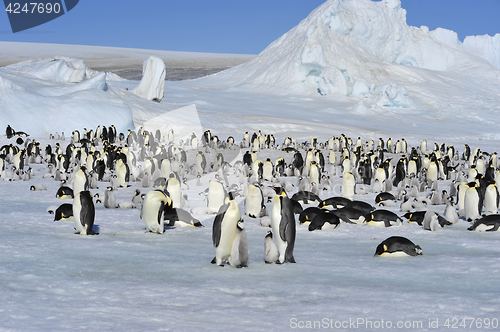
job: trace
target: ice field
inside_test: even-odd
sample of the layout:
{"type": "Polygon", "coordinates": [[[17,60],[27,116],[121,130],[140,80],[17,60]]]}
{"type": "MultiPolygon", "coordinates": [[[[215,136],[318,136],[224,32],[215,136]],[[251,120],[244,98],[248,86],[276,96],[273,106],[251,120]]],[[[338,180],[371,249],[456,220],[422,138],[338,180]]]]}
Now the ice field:
{"type": "MultiPolygon", "coordinates": [[[[60,183],[49,177],[47,163],[29,162],[23,169],[31,168],[35,174],[30,180],[7,181],[13,165],[7,163],[0,185],[0,331],[113,331],[118,330],[145,331],[280,331],[297,329],[445,331],[454,328],[473,330],[499,330],[500,301],[497,277],[500,271],[500,233],[467,231],[471,224],[462,218],[455,224],[431,232],[404,219],[403,225],[384,228],[342,223],[336,229],[312,232],[298,222],[294,253],[296,264],[266,264],[264,260],[264,239],[269,229],[245,214],[244,197],[237,197],[248,237],[250,257],[247,268],[219,267],[209,263],[214,256],[212,226],[216,214],[193,214],[205,227],[168,227],[163,235],[148,233],[138,207],[134,209],[109,209],[95,202],[95,236],[74,235],[75,221],[56,221],[46,210],[72,201],[58,199],[55,195],[60,183]],[[390,258],[374,257],[376,246],[389,236],[405,236],[423,249],[422,256],[390,258]],[[43,184],[48,190],[30,191],[30,185],[43,184]]],[[[8,124],[40,143],[43,154],[46,144],[68,146],[72,131],[115,125],[119,134],[156,124],[164,130],[175,129],[175,146],[186,150],[188,166],[195,164],[197,150],[203,150],[210,165],[220,151],[228,164],[228,182],[245,189],[233,165],[251,148],[239,148],[245,133],[273,134],[280,148],[287,137],[295,137],[304,158],[312,136],[322,143],[343,134],[362,143],[405,139],[410,147],[419,148],[425,138],[431,151],[436,143],[454,147],[460,157],[466,144],[488,154],[486,159],[499,148],[500,80],[498,36],[471,37],[462,43],[449,31],[409,27],[399,0],[382,2],[329,0],[251,61],[216,74],[195,80],[150,82],[152,90],[163,84],[163,98],[160,103],[142,98],[133,92],[139,81],[124,80],[115,75],[90,69],[84,60],[53,55],[0,68],[0,145],[25,146],[3,135],[8,124]],[[237,146],[226,148],[191,147],[187,140],[194,132],[199,139],[206,129],[223,141],[232,135],[237,146]],[[65,140],[48,137],[65,132],[65,140]]],[[[183,192],[189,199],[185,211],[208,206],[204,194],[209,182],[221,175],[208,169],[199,179],[189,172],[183,192]]],[[[331,188],[319,191],[321,199],[341,195],[342,174],[339,165],[328,164],[328,147],[322,148],[326,161],[325,172],[331,176],[331,188]]],[[[155,189],[138,181],[114,191],[118,202],[130,202],[136,188],[143,193],[155,189]]],[[[261,148],[256,154],[260,160],[283,158],[288,165],[294,155],[278,148],[261,148]]],[[[357,185],[356,199],[375,205],[375,194],[369,186],[357,185]]],[[[111,183],[99,181],[91,194],[100,196],[111,183]]],[[[281,177],[294,186],[288,196],[298,192],[298,176],[281,177]]],[[[440,190],[449,191],[453,177],[438,181],[440,190]]],[[[385,153],[395,167],[402,153],[385,153]]],[[[393,207],[384,207],[402,216],[400,201],[393,207]]],[[[417,195],[422,199],[432,192],[428,186],[417,195]]],[[[443,216],[445,204],[430,207],[443,216]]],[[[109,59],[116,55],[110,47],[109,59]]],[[[273,204],[265,201],[269,212],[273,204]]]]}

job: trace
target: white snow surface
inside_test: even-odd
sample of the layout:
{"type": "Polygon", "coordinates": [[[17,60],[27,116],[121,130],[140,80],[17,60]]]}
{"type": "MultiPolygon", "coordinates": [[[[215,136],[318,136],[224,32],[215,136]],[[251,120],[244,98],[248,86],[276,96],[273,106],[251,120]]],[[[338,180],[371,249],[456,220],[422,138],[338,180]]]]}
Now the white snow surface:
{"type": "MultiPolygon", "coordinates": [[[[319,322],[322,327],[350,323],[344,330],[352,330],[354,320],[359,330],[382,330],[380,323],[412,323],[414,331],[447,330],[445,322],[475,324],[500,318],[497,276],[500,272],[500,240],[498,232],[469,232],[465,220],[433,233],[405,222],[401,227],[379,228],[343,223],[335,230],[309,232],[305,226],[298,225],[294,254],[297,264],[272,265],[264,264],[264,238],[268,229],[243,214],[251,255],[248,268],[217,267],[209,263],[214,256],[211,234],[214,215],[194,215],[205,228],[170,228],[162,235],[146,233],[138,209],[107,209],[96,203],[96,221],[100,234],[96,236],[74,235],[74,221],[53,222],[46,208],[69,202],[54,198],[59,183],[43,176],[47,171],[47,164],[30,164],[37,174],[29,181],[0,182],[0,330],[69,331],[162,330],[185,331],[282,331],[319,322]],[[392,235],[403,235],[422,247],[423,256],[391,259],[373,258],[376,246],[392,235]],[[29,191],[30,185],[43,183],[48,191],[29,191]],[[438,329],[429,325],[438,320],[438,329]]],[[[55,57],[0,68],[0,129],[10,124],[15,130],[27,132],[43,146],[56,143],[47,135],[76,130],[114,124],[120,133],[141,126],[153,129],[155,121],[164,133],[178,125],[174,141],[180,147],[191,133],[209,129],[223,141],[231,134],[239,144],[245,132],[274,133],[278,144],[291,135],[301,142],[316,136],[321,143],[343,133],[355,140],[404,139],[416,148],[424,138],[431,144],[444,142],[462,152],[464,143],[488,152],[498,151],[500,114],[500,77],[497,36],[467,37],[462,45],[451,30],[408,27],[399,0],[374,1],[328,1],[250,62],[209,77],[189,81],[165,82],[162,103],[141,98],[130,91],[140,82],[121,80],[113,74],[90,71],[80,59],[55,57]]],[[[183,193],[188,195],[189,208],[207,207],[202,193],[216,174],[211,172],[201,177],[201,187],[190,177],[183,193]]],[[[138,181],[116,191],[117,202],[129,202],[135,189],[147,192],[138,181]]],[[[288,164],[292,156],[274,149],[257,152],[260,159],[284,157],[288,164]]],[[[339,195],[342,179],[336,175],[333,190],[320,193],[323,198],[339,195]]],[[[246,151],[223,151],[230,165],[246,151]]],[[[373,204],[375,194],[355,195],[359,199],[373,204]]],[[[190,163],[194,163],[196,151],[184,146],[190,163]]],[[[101,181],[92,193],[103,192],[109,184],[101,181]]],[[[216,150],[207,151],[207,162],[215,161],[216,150]]],[[[1,135],[0,146],[16,143],[1,135]]],[[[449,189],[450,180],[440,181],[440,189],[449,189]]],[[[229,183],[238,183],[238,178],[230,173],[229,183]]],[[[244,214],[243,198],[237,197],[240,208],[244,214]]],[[[444,214],[444,205],[432,208],[444,214]]],[[[399,207],[387,208],[401,215],[399,207]]],[[[66,147],[70,140],[56,142],[66,147]]]]}

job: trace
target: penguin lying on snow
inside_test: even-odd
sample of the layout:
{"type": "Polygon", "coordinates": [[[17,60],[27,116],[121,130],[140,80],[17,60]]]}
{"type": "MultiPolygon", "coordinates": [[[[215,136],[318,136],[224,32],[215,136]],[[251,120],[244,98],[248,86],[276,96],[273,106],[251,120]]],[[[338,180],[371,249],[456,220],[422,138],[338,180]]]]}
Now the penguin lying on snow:
{"type": "Polygon", "coordinates": [[[63,221],[68,220],[72,220],[73,218],[73,205],[68,203],[65,203],[61,205],[55,210],[54,221],[58,221],[62,220],[63,221]]]}
{"type": "Polygon", "coordinates": [[[375,210],[365,216],[365,224],[373,226],[385,227],[398,226],[402,224],[402,220],[399,216],[392,212],[387,210],[375,210]]]}
{"type": "Polygon", "coordinates": [[[484,216],[483,217],[475,220],[474,224],[470,227],[467,229],[470,231],[498,231],[498,230],[500,226],[500,214],[494,214],[490,215],[484,216]]]}
{"type": "Polygon", "coordinates": [[[388,238],[379,244],[376,249],[374,256],[394,257],[407,256],[415,256],[422,255],[422,250],[420,246],[414,244],[413,242],[406,238],[398,236],[393,236],[388,238]]]}
{"type": "Polygon", "coordinates": [[[168,221],[168,226],[193,227],[204,227],[199,220],[193,217],[189,212],[179,208],[174,208],[170,209],[167,209],[164,214],[164,220],[168,221]]]}
{"type": "Polygon", "coordinates": [[[327,210],[325,210],[317,215],[316,215],[309,225],[308,229],[310,230],[308,231],[320,230],[324,230],[333,229],[338,227],[340,223],[340,220],[338,216],[331,212],[327,210]]]}

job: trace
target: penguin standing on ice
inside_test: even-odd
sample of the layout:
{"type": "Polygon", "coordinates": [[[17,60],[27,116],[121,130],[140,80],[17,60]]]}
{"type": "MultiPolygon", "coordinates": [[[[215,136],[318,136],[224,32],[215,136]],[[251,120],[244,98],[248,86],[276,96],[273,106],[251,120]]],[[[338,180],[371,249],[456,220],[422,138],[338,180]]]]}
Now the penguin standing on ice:
{"type": "Polygon", "coordinates": [[[232,191],[229,194],[229,202],[221,206],[217,215],[214,220],[212,230],[212,238],[215,249],[215,256],[211,263],[223,266],[223,262],[230,262],[232,249],[233,249],[233,244],[238,233],[238,224],[241,220],[241,212],[238,205],[234,199],[232,191]]]}
{"type": "Polygon", "coordinates": [[[126,161],[127,160],[126,155],[122,153],[117,160],[115,165],[115,169],[120,187],[122,187],[127,188],[130,177],[130,170],[128,165],[126,161]]]}
{"type": "Polygon", "coordinates": [[[350,200],[353,200],[355,195],[355,190],[356,182],[355,178],[352,173],[348,172],[347,172],[343,174],[342,181],[341,192],[341,196],[350,200]]]}
{"type": "Polygon", "coordinates": [[[93,228],[95,216],[95,207],[93,202],[91,193],[88,191],[80,191],[75,197],[73,201],[73,213],[75,224],[76,234],[87,235],[97,235],[98,233],[94,232],[93,228]]]}
{"type": "Polygon", "coordinates": [[[140,217],[143,219],[146,225],[147,231],[160,234],[164,234],[164,214],[166,209],[168,209],[172,206],[172,202],[170,198],[161,190],[152,190],[147,193],[145,197],[142,205],[140,217]]]}
{"type": "Polygon", "coordinates": [[[111,187],[107,187],[107,189],[104,194],[104,200],[103,204],[105,208],[112,208],[112,209],[116,208],[116,198],[113,192],[113,188],[111,187]]]}
{"type": "Polygon", "coordinates": [[[247,215],[252,218],[260,218],[267,215],[267,209],[264,203],[264,197],[262,193],[262,189],[259,187],[252,184],[248,184],[247,194],[245,198],[245,210],[247,215]]]}
{"type": "Polygon", "coordinates": [[[492,213],[497,213],[498,211],[500,196],[495,182],[488,184],[484,193],[484,206],[487,212],[492,213]]]}
{"type": "Polygon", "coordinates": [[[274,234],[276,234],[275,239],[278,248],[279,256],[277,263],[281,264],[287,261],[291,263],[295,263],[293,255],[296,233],[296,228],[294,214],[294,209],[291,201],[284,190],[280,187],[275,187],[274,189],[276,193],[273,202],[271,217],[271,227],[274,234]]]}
{"type": "Polygon", "coordinates": [[[465,219],[468,221],[472,221],[481,216],[482,209],[483,205],[483,199],[480,191],[478,187],[476,182],[468,182],[468,188],[465,193],[464,200],[464,205],[465,219]]]}
{"type": "Polygon", "coordinates": [[[264,247],[265,263],[268,264],[276,263],[278,260],[279,254],[278,249],[274,241],[273,240],[273,236],[272,231],[268,231],[264,241],[264,247]]]}
{"type": "Polygon", "coordinates": [[[237,233],[232,246],[231,254],[229,262],[230,265],[237,268],[246,267],[248,266],[249,255],[249,251],[248,240],[243,220],[239,220],[237,224],[237,233]]]}

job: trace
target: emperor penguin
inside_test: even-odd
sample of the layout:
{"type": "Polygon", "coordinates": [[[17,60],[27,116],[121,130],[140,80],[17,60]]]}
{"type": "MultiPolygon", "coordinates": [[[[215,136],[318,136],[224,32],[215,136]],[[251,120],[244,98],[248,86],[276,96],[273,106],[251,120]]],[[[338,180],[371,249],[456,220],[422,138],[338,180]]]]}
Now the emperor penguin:
{"type": "Polygon", "coordinates": [[[271,181],[273,178],[273,171],[274,167],[270,159],[268,157],[267,159],[263,165],[263,171],[262,175],[264,180],[267,181],[271,181]]]}
{"type": "Polygon", "coordinates": [[[130,170],[128,165],[126,161],[127,160],[125,155],[121,153],[121,158],[117,159],[115,166],[115,172],[116,172],[120,188],[121,187],[126,188],[130,179],[130,170]]]}
{"type": "Polygon", "coordinates": [[[198,174],[204,174],[205,172],[206,162],[206,158],[202,151],[199,151],[196,156],[196,167],[198,174]]]}
{"type": "Polygon", "coordinates": [[[480,191],[476,182],[470,182],[468,185],[469,188],[466,190],[464,200],[464,205],[465,219],[468,221],[473,221],[481,216],[483,201],[480,191]]]}
{"type": "Polygon", "coordinates": [[[233,193],[229,191],[229,201],[225,204],[221,206],[214,220],[212,230],[212,239],[215,250],[215,258],[211,261],[219,266],[223,266],[223,261],[230,263],[231,261],[231,253],[233,248],[233,244],[238,234],[238,222],[242,221],[240,208],[234,199],[233,193]]]}
{"type": "Polygon", "coordinates": [[[247,194],[245,198],[245,210],[247,215],[252,218],[260,218],[267,215],[267,209],[264,203],[264,197],[261,188],[250,183],[247,188],[247,194]]]}
{"type": "Polygon", "coordinates": [[[341,190],[341,196],[348,199],[353,200],[355,195],[356,180],[355,179],[352,173],[348,172],[343,174],[341,190]]]}
{"type": "Polygon", "coordinates": [[[264,247],[265,263],[268,264],[276,263],[278,260],[279,254],[278,249],[274,241],[273,240],[273,236],[272,231],[268,231],[267,235],[265,237],[264,243],[264,247]]]}
{"type": "Polygon", "coordinates": [[[430,161],[428,166],[427,177],[429,179],[433,181],[437,181],[438,179],[438,175],[439,171],[435,156],[433,156],[430,161]]]}
{"type": "Polygon", "coordinates": [[[398,236],[393,236],[388,238],[382,242],[377,246],[376,251],[374,256],[392,257],[405,256],[415,256],[422,255],[422,250],[420,246],[414,244],[413,242],[406,238],[398,236]]]}
{"type": "Polygon", "coordinates": [[[494,182],[487,185],[484,195],[484,201],[483,203],[486,210],[488,212],[493,214],[498,212],[499,203],[499,199],[500,199],[498,190],[495,183],[494,182]]]}
{"type": "Polygon", "coordinates": [[[472,226],[467,229],[470,231],[498,231],[498,230],[500,226],[500,215],[496,214],[491,214],[475,220],[472,226]]]}
{"type": "Polygon", "coordinates": [[[281,264],[287,261],[291,263],[295,263],[293,255],[296,233],[296,227],[294,215],[294,209],[292,203],[283,188],[279,187],[274,188],[276,194],[274,198],[271,216],[271,227],[274,234],[276,234],[275,240],[278,248],[279,256],[277,263],[281,264]]]}
{"type": "Polygon", "coordinates": [[[311,183],[315,183],[318,185],[320,184],[321,174],[321,170],[320,166],[317,162],[313,160],[310,164],[309,167],[310,181],[311,183]]]}
{"type": "Polygon", "coordinates": [[[208,190],[208,198],[207,196],[208,204],[208,208],[211,213],[217,213],[222,205],[224,205],[227,194],[221,182],[214,180],[210,180],[208,190]]]}
{"type": "Polygon", "coordinates": [[[107,189],[104,194],[104,200],[103,204],[105,208],[113,208],[113,209],[117,207],[116,202],[116,198],[113,192],[113,188],[111,187],[107,187],[107,189]]]}
{"type": "Polygon", "coordinates": [[[462,182],[458,184],[457,189],[457,205],[459,210],[463,210],[465,207],[465,196],[466,192],[469,187],[467,183],[468,182],[462,182]]]}
{"type": "Polygon", "coordinates": [[[172,201],[172,207],[175,208],[181,208],[182,206],[182,200],[183,200],[181,188],[181,184],[174,172],[169,173],[169,177],[166,185],[166,189],[172,201]]]}
{"type": "Polygon", "coordinates": [[[70,220],[74,220],[73,215],[73,205],[68,203],[63,203],[55,210],[54,221],[58,221],[63,220],[61,221],[70,220]]]}
{"type": "Polygon", "coordinates": [[[164,215],[165,211],[171,208],[172,204],[170,197],[166,195],[164,191],[160,190],[150,190],[146,195],[143,200],[140,217],[143,219],[146,225],[147,231],[160,234],[164,234],[164,215]]]}
{"type": "Polygon", "coordinates": [[[81,191],[86,191],[89,189],[89,185],[88,178],[86,172],[86,167],[82,166],[75,172],[73,186],[73,191],[75,195],[79,193],[81,191]]]}
{"type": "Polygon", "coordinates": [[[447,201],[445,210],[444,214],[446,219],[447,220],[453,224],[457,223],[459,219],[459,214],[458,216],[457,210],[453,201],[453,197],[450,196],[447,201]]]}
{"type": "Polygon", "coordinates": [[[94,232],[93,228],[95,216],[95,208],[90,191],[80,191],[75,197],[73,201],[73,213],[75,224],[76,234],[87,235],[97,235],[98,233],[94,232]]]}
{"type": "Polygon", "coordinates": [[[231,253],[228,264],[237,268],[246,267],[248,266],[249,254],[249,250],[248,239],[245,228],[244,229],[244,224],[243,220],[237,221],[237,231],[232,247],[231,253]]]}

